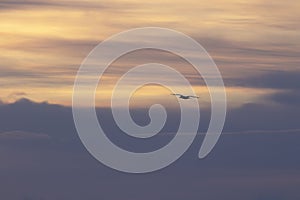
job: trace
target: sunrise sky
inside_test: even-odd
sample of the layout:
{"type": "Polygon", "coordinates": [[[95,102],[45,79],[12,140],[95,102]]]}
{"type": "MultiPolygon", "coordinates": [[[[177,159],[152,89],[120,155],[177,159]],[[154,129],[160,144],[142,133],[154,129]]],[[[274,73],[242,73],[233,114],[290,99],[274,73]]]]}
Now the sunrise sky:
{"type": "MultiPolygon", "coordinates": [[[[7,200],[180,200],[300,200],[300,166],[300,0],[275,1],[271,0],[146,0],[0,0],[0,199],[7,200]],[[107,38],[126,30],[141,27],[162,27],[176,30],[189,36],[201,44],[213,58],[223,77],[227,95],[227,112],[222,134],[214,148],[205,159],[199,159],[198,154],[209,125],[211,116],[209,94],[204,82],[187,61],[169,52],[150,49],[132,52],[117,59],[104,74],[97,89],[96,98],[96,116],[107,137],[116,145],[125,150],[133,152],[153,152],[170,143],[179,128],[181,118],[177,102],[189,103],[194,100],[181,100],[170,94],[170,90],[154,84],[139,88],[131,98],[130,117],[123,117],[121,121],[132,118],[138,125],[145,126],[151,122],[148,109],[151,105],[159,103],[165,106],[168,115],[165,123],[158,134],[147,139],[135,138],[128,135],[118,125],[109,108],[112,89],[120,77],[132,67],[148,63],[160,63],[175,68],[190,81],[197,95],[201,110],[201,118],[192,125],[199,125],[194,142],[181,157],[169,166],[156,172],[132,175],[111,169],[94,158],[81,142],[75,124],[72,106],[73,86],[78,69],[90,51],[107,38]]],[[[118,92],[119,106],[123,108],[127,86],[135,85],[136,81],[150,77],[161,78],[169,82],[177,93],[186,93],[187,89],[166,74],[148,68],[124,86],[124,90],[118,92]]],[[[139,41],[138,36],[136,41],[119,41],[125,44],[139,41]]],[[[100,151],[105,155],[115,154],[110,151],[100,151]]],[[[188,125],[187,133],[182,134],[182,139],[190,133],[188,125]]],[[[140,165],[128,159],[129,165],[140,165]]],[[[160,40],[159,44],[166,44],[169,40],[160,40]]],[[[191,124],[193,118],[183,118],[191,124]]],[[[100,142],[91,137],[93,144],[100,142]]],[[[91,133],[89,125],[85,133],[91,133]]],[[[163,122],[160,118],[154,117],[156,121],[163,122]]],[[[90,117],[83,119],[90,123],[90,117]]],[[[112,157],[117,163],[122,161],[112,157]]]]}
{"type": "MultiPolygon", "coordinates": [[[[281,1],[241,0],[183,1],[132,1],[128,0],[110,1],[84,0],[86,1],[66,0],[57,1],[51,0],[1,0],[0,5],[0,49],[1,53],[0,76],[0,97],[3,102],[11,102],[24,97],[37,101],[46,101],[66,105],[71,105],[74,79],[82,61],[97,44],[114,34],[132,28],[148,26],[156,26],[174,29],[192,37],[205,47],[218,66],[223,76],[227,90],[229,105],[238,106],[244,103],[265,101],[265,97],[281,91],[281,89],[267,86],[256,86],[255,80],[273,73],[292,73],[300,70],[299,64],[300,60],[300,22],[299,17],[300,2],[291,0],[281,1]]],[[[101,98],[108,98],[109,89],[110,81],[114,80],[120,76],[124,67],[156,60],[172,66],[176,65],[188,75],[194,75],[184,63],[176,58],[157,52],[145,52],[129,55],[115,63],[115,69],[105,75],[108,86],[101,93],[101,98]]],[[[138,94],[152,97],[169,93],[161,89],[147,88],[138,94]]],[[[196,82],[194,86],[198,95],[205,97],[206,90],[203,84],[196,82]]],[[[202,101],[209,101],[206,97],[202,101]]]]}

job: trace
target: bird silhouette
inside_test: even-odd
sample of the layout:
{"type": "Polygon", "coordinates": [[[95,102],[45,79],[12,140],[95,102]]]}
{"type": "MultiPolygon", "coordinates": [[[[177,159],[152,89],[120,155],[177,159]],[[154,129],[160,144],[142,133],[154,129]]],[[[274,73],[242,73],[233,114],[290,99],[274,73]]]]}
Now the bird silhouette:
{"type": "Polygon", "coordinates": [[[177,96],[182,99],[186,99],[184,100],[194,98],[200,98],[197,96],[186,95],[178,94],[170,94],[176,96],[177,96]]]}

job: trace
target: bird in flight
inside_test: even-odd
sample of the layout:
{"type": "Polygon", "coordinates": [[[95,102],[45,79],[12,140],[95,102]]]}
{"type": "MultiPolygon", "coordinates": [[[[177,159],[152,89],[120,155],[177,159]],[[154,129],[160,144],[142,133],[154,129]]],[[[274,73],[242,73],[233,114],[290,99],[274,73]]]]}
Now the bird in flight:
{"type": "Polygon", "coordinates": [[[177,96],[182,99],[187,99],[196,98],[200,98],[197,96],[184,95],[180,94],[170,94],[176,96],[177,96]]]}

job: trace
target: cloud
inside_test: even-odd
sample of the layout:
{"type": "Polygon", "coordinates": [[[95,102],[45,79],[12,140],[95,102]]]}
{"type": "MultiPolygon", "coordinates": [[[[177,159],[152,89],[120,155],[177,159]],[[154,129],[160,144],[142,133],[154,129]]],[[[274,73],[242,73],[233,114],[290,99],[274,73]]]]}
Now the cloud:
{"type": "Polygon", "coordinates": [[[74,0],[68,1],[55,1],[51,0],[47,1],[41,0],[42,1],[32,0],[11,0],[13,1],[7,0],[2,0],[0,4],[0,9],[6,10],[25,9],[31,9],[52,8],[64,8],[75,9],[73,8],[80,9],[78,8],[85,9],[83,8],[88,9],[86,8],[93,9],[102,9],[108,8],[110,7],[106,4],[102,3],[96,3],[91,1],[87,3],[86,3],[79,1],[74,0]]]}
{"type": "Polygon", "coordinates": [[[278,92],[272,95],[267,96],[267,98],[280,104],[283,104],[293,106],[299,106],[300,104],[300,89],[296,90],[296,89],[294,90],[290,90],[278,92]]]}
{"type": "Polygon", "coordinates": [[[300,89],[300,83],[299,79],[300,75],[300,71],[295,70],[287,71],[277,71],[273,70],[275,71],[269,71],[265,73],[258,77],[256,77],[246,80],[247,81],[245,82],[250,84],[246,86],[250,86],[262,88],[285,89],[300,89]]]}
{"type": "MultiPolygon", "coordinates": [[[[182,199],[183,195],[191,199],[200,197],[215,200],[226,197],[232,199],[239,197],[246,200],[252,200],[261,197],[271,197],[275,194],[287,199],[296,199],[299,195],[298,189],[300,174],[300,159],[295,153],[300,151],[299,110],[289,109],[283,105],[278,106],[253,104],[247,104],[237,109],[229,111],[225,129],[230,134],[223,134],[215,148],[207,158],[200,160],[196,157],[204,135],[199,134],[191,147],[180,159],[166,169],[157,172],[137,176],[117,172],[106,167],[92,157],[84,148],[80,142],[73,142],[78,140],[72,117],[71,108],[59,105],[55,105],[45,102],[37,103],[24,98],[14,103],[5,104],[0,106],[0,170],[3,174],[0,184],[3,191],[0,195],[1,198],[16,200],[28,195],[48,199],[71,199],[78,200],[86,198],[91,199],[121,199],[127,200],[135,198],[157,199],[163,196],[165,200],[174,199],[182,199]],[[7,180],[13,181],[15,185],[8,184],[7,180]],[[166,189],[166,185],[173,188],[172,190],[166,189]],[[22,143],[16,142],[21,138],[22,143]]],[[[162,135],[139,145],[140,140],[131,142],[131,138],[127,138],[115,127],[108,109],[100,109],[101,120],[111,140],[122,147],[129,145],[128,149],[140,148],[145,151],[154,148],[158,148],[167,143],[172,138],[162,135]],[[151,146],[146,142],[152,142],[151,146]]],[[[149,120],[146,109],[134,109],[132,115],[139,124],[147,124],[149,120]]],[[[176,128],[178,111],[170,111],[171,116],[165,131],[171,131],[176,128]]],[[[209,112],[205,110],[201,113],[204,127],[209,117],[209,112]]]]}
{"type": "MultiPolygon", "coordinates": [[[[20,99],[14,103],[4,104],[0,105],[0,132],[6,132],[20,130],[27,132],[31,132],[35,133],[39,132],[47,134],[52,138],[67,140],[78,140],[73,120],[71,107],[62,106],[45,102],[39,103],[33,102],[27,99],[20,99]]],[[[236,108],[229,108],[224,129],[224,132],[261,131],[279,131],[295,129],[300,129],[299,121],[300,113],[299,107],[293,107],[285,105],[248,103],[236,108]]],[[[112,132],[111,137],[117,137],[120,135],[120,131],[114,122],[110,108],[98,108],[97,112],[101,118],[100,124],[101,123],[105,124],[105,130],[108,132],[112,132]]],[[[178,126],[178,120],[180,120],[180,114],[179,110],[172,107],[167,107],[168,115],[168,120],[162,132],[173,132],[177,130],[178,126]]],[[[149,123],[148,108],[132,108],[132,117],[140,124],[145,124],[149,123]]],[[[210,115],[209,107],[201,110],[201,119],[199,132],[205,132],[209,123],[210,115]]]]}
{"type": "Polygon", "coordinates": [[[51,104],[46,103],[48,102],[36,103],[24,98],[19,100],[14,103],[4,104],[0,106],[1,113],[0,116],[0,132],[7,132],[19,130],[26,132],[39,133],[43,133],[48,135],[52,138],[62,140],[66,139],[71,140],[75,138],[76,134],[74,127],[71,111],[71,109],[59,105],[51,104]]]}
{"type": "Polygon", "coordinates": [[[300,83],[299,79],[300,75],[300,71],[295,70],[291,71],[274,70],[272,71],[263,71],[260,75],[249,77],[243,78],[225,79],[225,85],[230,86],[236,87],[237,86],[247,88],[256,88],[260,90],[264,90],[271,89],[273,90],[272,94],[265,94],[263,98],[267,101],[269,101],[292,106],[296,106],[299,105],[300,99],[300,83]]]}
{"type": "Polygon", "coordinates": [[[41,1],[27,0],[14,0],[10,1],[8,0],[4,0],[0,2],[0,9],[2,10],[11,9],[24,8],[28,8],[36,6],[40,7],[43,6],[52,6],[59,5],[59,4],[52,2],[41,1]]]}
{"type": "Polygon", "coordinates": [[[282,71],[284,70],[262,70],[260,73],[254,76],[235,78],[230,78],[223,80],[225,81],[225,85],[232,87],[256,88],[259,89],[273,89],[280,93],[284,93],[284,92],[292,94],[294,91],[296,96],[298,91],[300,90],[300,84],[299,79],[300,75],[300,71],[296,70],[282,71]]]}
{"type": "MultiPolygon", "coordinates": [[[[202,43],[216,61],[224,76],[225,84],[232,87],[255,88],[264,95],[266,102],[247,103],[229,110],[225,128],[226,132],[235,134],[224,134],[212,153],[204,160],[196,159],[202,134],[183,158],[163,171],[139,176],[133,176],[116,172],[105,167],[91,157],[78,141],[70,107],[50,104],[46,102],[39,103],[23,99],[13,103],[4,103],[0,101],[0,131],[5,139],[0,139],[5,145],[0,145],[1,199],[20,199],[28,194],[47,199],[152,199],[242,199],[246,200],[277,199],[299,199],[300,162],[296,152],[300,152],[299,123],[299,74],[297,66],[299,66],[299,3],[291,0],[280,2],[255,0],[250,2],[228,1],[224,5],[217,1],[202,2],[196,1],[183,2],[176,1],[164,2],[152,1],[120,2],[70,1],[4,0],[0,2],[1,18],[1,35],[3,47],[1,57],[1,95],[6,96],[25,87],[30,98],[31,91],[48,100],[54,99],[60,102],[63,95],[65,99],[70,99],[70,87],[60,91],[61,87],[72,86],[74,76],[81,61],[93,45],[114,33],[134,27],[145,26],[162,26],[182,31],[192,36],[202,43]],[[7,137],[15,141],[18,137],[30,145],[21,145],[17,143],[7,143],[7,137]],[[45,144],[40,137],[48,137],[53,141],[45,144]],[[263,92],[270,89],[275,93],[270,95],[263,92]],[[39,141],[34,144],[29,141],[39,141]]],[[[99,109],[111,139],[122,147],[128,145],[132,150],[136,147],[146,150],[159,147],[170,141],[161,136],[149,141],[155,143],[136,145],[137,140],[129,141],[115,125],[112,120],[110,111],[106,109],[99,109]]],[[[177,129],[178,112],[171,109],[169,119],[164,130],[171,132],[177,129]]],[[[149,121],[146,109],[133,109],[134,119],[143,125],[149,121]]],[[[201,113],[200,131],[205,133],[210,115],[209,110],[204,109],[201,113]]],[[[195,85],[205,84],[196,78],[190,77],[195,85]]],[[[237,99],[241,98],[241,93],[237,92],[237,99]]],[[[15,98],[23,96],[16,93],[15,98]]],[[[167,57],[172,64],[173,58],[167,57]]]]}

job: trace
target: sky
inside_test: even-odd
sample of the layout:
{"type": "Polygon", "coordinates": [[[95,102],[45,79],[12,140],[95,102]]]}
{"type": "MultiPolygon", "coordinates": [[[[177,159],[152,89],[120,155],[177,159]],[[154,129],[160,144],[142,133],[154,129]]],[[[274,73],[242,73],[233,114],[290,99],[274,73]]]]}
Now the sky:
{"type": "MultiPolygon", "coordinates": [[[[300,196],[299,189],[300,181],[300,162],[298,154],[300,145],[300,13],[300,1],[294,0],[277,1],[265,0],[218,0],[156,1],[119,0],[113,1],[85,0],[0,0],[0,176],[0,199],[16,200],[115,199],[131,200],[146,199],[174,199],[277,200],[298,200],[300,196]],[[154,62],[171,66],[187,77],[199,97],[199,104],[201,108],[201,119],[196,140],[184,156],[170,166],[160,171],[141,175],[134,175],[118,172],[105,166],[93,158],[81,144],[74,125],[72,113],[72,95],[75,78],[81,64],[88,54],[100,43],[113,35],[126,30],[141,27],[162,27],[176,30],[190,36],[204,47],[219,68],[226,88],[228,110],[223,132],[214,150],[202,161],[196,157],[210,118],[210,98],[206,85],[187,61],[169,52],[159,51],[151,49],[132,52],[121,57],[113,63],[104,74],[97,89],[96,98],[97,114],[107,133],[108,137],[118,145],[128,150],[147,151],[160,148],[171,140],[178,127],[178,99],[170,94],[170,90],[158,85],[148,85],[136,91],[130,102],[134,121],[142,125],[149,123],[148,108],[155,103],[160,103],[167,107],[168,119],[160,134],[143,142],[125,135],[117,127],[111,115],[110,100],[112,90],[117,80],[128,70],[134,66],[154,62]]],[[[142,80],[150,76],[161,78],[173,83],[173,79],[150,69],[139,75],[138,79],[142,80]]],[[[179,91],[184,91],[183,87],[175,81],[173,85],[179,91]]],[[[128,86],[135,83],[134,79],[128,86]]],[[[161,44],[169,42],[162,40],[161,44]]]]}
{"type": "MultiPolygon", "coordinates": [[[[99,43],[112,35],[131,28],[151,26],[170,28],[184,33],[199,42],[208,52],[215,61],[221,72],[226,85],[230,105],[238,106],[244,103],[263,101],[264,97],[278,92],[278,88],[258,88],[248,84],[247,79],[257,78],[281,71],[287,73],[299,73],[300,28],[298,11],[300,7],[299,2],[295,1],[276,2],[272,1],[184,1],[153,1],[149,2],[137,1],[43,1],[21,1],[15,0],[13,1],[1,1],[1,33],[1,66],[1,97],[2,101],[12,102],[21,97],[26,97],[38,101],[46,101],[66,105],[71,105],[72,92],[74,79],[81,63],[91,50],[99,43]]],[[[127,66],[154,60],[173,66],[175,62],[180,69],[191,75],[195,75],[190,69],[176,58],[165,56],[161,53],[154,54],[146,51],[122,57],[115,63],[117,67],[112,67],[111,72],[105,75],[108,85],[110,80],[117,78],[121,75],[118,70],[127,66]],[[149,54],[154,56],[149,59],[149,54]]],[[[201,83],[194,83],[198,94],[206,94],[205,89],[201,83]]],[[[109,93],[109,87],[97,93],[109,93]]],[[[145,89],[144,93],[151,93],[151,96],[159,95],[145,89]]]]}

